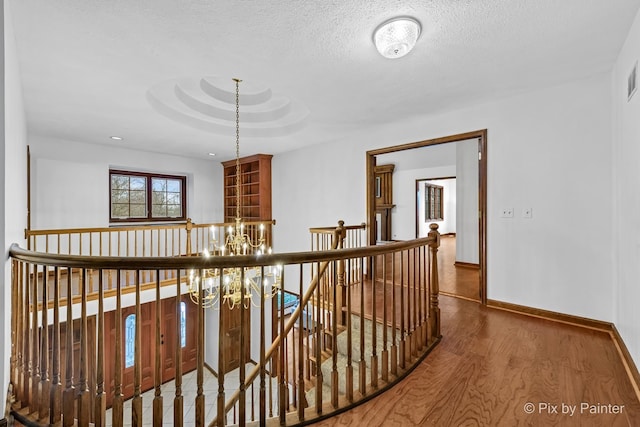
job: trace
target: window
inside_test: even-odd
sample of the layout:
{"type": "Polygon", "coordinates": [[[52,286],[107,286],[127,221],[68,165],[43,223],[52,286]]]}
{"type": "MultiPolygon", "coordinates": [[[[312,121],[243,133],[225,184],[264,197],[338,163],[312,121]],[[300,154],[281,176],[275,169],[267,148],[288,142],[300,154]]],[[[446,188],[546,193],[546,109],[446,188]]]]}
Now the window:
{"type": "Polygon", "coordinates": [[[431,184],[425,183],[425,221],[443,220],[443,187],[431,184]]]}
{"type": "Polygon", "coordinates": [[[186,220],[186,177],[115,170],[110,170],[110,222],[186,220]]]}
{"type": "Polygon", "coordinates": [[[186,346],[186,303],[181,301],[180,306],[180,314],[181,344],[181,348],[187,347],[186,346]]]}
{"type": "Polygon", "coordinates": [[[125,368],[128,368],[134,366],[135,346],[136,320],[135,314],[131,314],[125,318],[125,368]]]}

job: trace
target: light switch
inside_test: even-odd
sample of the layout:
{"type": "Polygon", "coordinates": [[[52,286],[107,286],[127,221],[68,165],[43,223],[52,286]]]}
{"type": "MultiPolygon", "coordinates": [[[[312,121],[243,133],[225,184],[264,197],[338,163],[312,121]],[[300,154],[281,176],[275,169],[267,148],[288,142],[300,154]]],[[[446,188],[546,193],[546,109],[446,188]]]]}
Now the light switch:
{"type": "Polygon", "coordinates": [[[525,218],[532,218],[532,208],[523,208],[522,213],[522,217],[525,218]]]}

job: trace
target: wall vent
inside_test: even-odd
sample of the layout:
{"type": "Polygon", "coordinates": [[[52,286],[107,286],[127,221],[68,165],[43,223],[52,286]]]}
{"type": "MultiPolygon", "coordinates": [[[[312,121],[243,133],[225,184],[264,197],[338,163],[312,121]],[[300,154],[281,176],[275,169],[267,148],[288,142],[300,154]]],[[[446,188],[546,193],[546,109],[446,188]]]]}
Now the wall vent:
{"type": "Polygon", "coordinates": [[[627,91],[628,97],[628,101],[630,101],[637,89],[637,73],[638,63],[637,60],[628,78],[628,86],[627,91]]]}

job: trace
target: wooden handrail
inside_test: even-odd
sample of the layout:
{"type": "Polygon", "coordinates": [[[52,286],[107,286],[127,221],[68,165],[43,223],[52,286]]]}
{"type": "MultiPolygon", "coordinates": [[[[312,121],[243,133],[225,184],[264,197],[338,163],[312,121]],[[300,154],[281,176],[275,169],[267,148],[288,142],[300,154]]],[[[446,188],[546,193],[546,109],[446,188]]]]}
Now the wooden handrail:
{"type": "Polygon", "coordinates": [[[9,253],[12,258],[29,263],[51,266],[61,266],[73,268],[84,268],[108,270],[113,269],[125,270],[130,269],[148,270],[163,269],[205,269],[266,266],[330,261],[344,259],[373,256],[389,252],[411,249],[432,244],[436,240],[430,236],[425,238],[389,243],[384,245],[342,249],[320,252],[310,251],[275,254],[253,255],[218,256],[208,258],[200,257],[133,257],[91,256],[56,254],[50,254],[23,249],[16,243],[11,245],[9,253]]]}

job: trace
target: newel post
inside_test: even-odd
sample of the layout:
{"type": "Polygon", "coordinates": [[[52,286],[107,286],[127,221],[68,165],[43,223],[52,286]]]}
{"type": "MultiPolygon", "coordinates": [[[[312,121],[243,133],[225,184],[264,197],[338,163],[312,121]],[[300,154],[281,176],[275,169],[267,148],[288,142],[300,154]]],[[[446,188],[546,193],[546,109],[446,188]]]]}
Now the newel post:
{"type": "Polygon", "coordinates": [[[438,271],[437,254],[440,243],[440,234],[438,231],[438,224],[433,223],[429,225],[430,230],[428,235],[433,241],[429,243],[431,256],[430,269],[430,278],[431,283],[430,292],[431,336],[436,339],[441,337],[440,323],[439,294],[439,284],[438,271]]]}
{"type": "Polygon", "coordinates": [[[187,218],[186,227],[186,255],[189,256],[191,255],[191,233],[193,226],[193,224],[191,218],[187,218]]]}
{"type": "MultiPolygon", "coordinates": [[[[346,325],[346,314],[344,309],[346,306],[345,267],[345,259],[337,260],[337,300],[336,302],[338,310],[338,314],[337,323],[340,325],[346,325]]],[[[342,249],[344,246],[344,240],[346,236],[346,231],[344,227],[344,221],[339,219],[338,226],[335,231],[334,238],[337,239],[336,249],[342,249]]]]}

